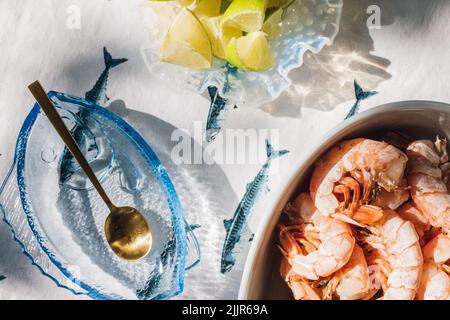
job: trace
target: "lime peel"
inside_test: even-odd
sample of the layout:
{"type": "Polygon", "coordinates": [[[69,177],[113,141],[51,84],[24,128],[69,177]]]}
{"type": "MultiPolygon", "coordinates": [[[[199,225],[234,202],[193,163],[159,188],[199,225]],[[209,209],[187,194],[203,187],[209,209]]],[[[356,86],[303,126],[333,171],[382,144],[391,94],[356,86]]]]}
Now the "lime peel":
{"type": "Polygon", "coordinates": [[[265,33],[257,31],[248,34],[239,38],[233,38],[228,45],[226,53],[227,53],[227,61],[241,69],[251,71],[263,71],[269,69],[273,66],[273,55],[265,33]]]}
{"type": "Polygon", "coordinates": [[[203,17],[201,21],[208,35],[211,42],[213,54],[217,57],[221,59],[226,59],[226,49],[228,44],[231,40],[233,38],[242,36],[242,31],[234,28],[227,28],[229,27],[222,28],[220,25],[220,17],[203,17]]]}
{"type": "Polygon", "coordinates": [[[266,0],[234,0],[228,7],[223,16],[220,24],[224,27],[233,27],[241,30],[245,32],[252,32],[261,30],[264,21],[266,6],[266,0]]]}
{"type": "Polygon", "coordinates": [[[206,31],[201,23],[193,13],[188,8],[183,8],[175,19],[164,40],[161,50],[161,59],[162,61],[194,69],[205,69],[211,67],[212,59],[212,51],[210,41],[206,31]]]}

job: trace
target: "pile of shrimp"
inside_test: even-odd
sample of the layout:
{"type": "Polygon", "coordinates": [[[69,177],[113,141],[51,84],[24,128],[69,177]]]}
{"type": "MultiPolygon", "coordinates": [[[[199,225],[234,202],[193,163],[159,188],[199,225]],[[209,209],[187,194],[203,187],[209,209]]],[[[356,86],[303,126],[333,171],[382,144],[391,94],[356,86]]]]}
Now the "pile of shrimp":
{"type": "Polygon", "coordinates": [[[359,138],[339,143],[322,157],[315,166],[309,185],[309,192],[302,193],[286,206],[278,227],[279,247],[283,256],[280,268],[281,275],[291,290],[293,297],[298,300],[329,300],[333,299],[352,300],[382,299],[387,300],[450,300],[450,164],[445,140],[408,140],[403,136],[393,134],[392,141],[382,142],[364,138],[359,138]]]}

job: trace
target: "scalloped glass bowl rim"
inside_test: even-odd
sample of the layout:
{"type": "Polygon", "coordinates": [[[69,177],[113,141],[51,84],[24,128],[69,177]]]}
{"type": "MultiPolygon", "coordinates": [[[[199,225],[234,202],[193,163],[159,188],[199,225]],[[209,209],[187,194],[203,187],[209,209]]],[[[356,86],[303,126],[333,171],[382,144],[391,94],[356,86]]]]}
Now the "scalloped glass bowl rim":
{"type": "MultiPolygon", "coordinates": [[[[89,110],[114,122],[123,133],[135,142],[146,161],[154,170],[156,179],[164,189],[172,217],[172,219],[175,223],[174,233],[178,243],[178,249],[177,256],[181,257],[182,265],[178,268],[179,272],[178,281],[179,291],[167,295],[163,295],[160,299],[166,299],[175,296],[183,291],[185,270],[184,266],[186,253],[186,236],[185,232],[182,207],[175,189],[165,169],[162,165],[156,154],[143,138],[123,119],[106,109],[93,103],[88,102],[81,98],[53,91],[49,91],[48,96],[51,98],[55,97],[64,102],[76,104],[89,110]]],[[[13,167],[17,165],[17,179],[22,207],[27,218],[29,225],[41,248],[57,268],[69,279],[83,289],[87,291],[87,295],[95,299],[123,299],[122,297],[111,294],[106,294],[86,283],[77,279],[74,275],[69,272],[64,262],[58,261],[57,256],[45,245],[46,237],[38,233],[34,226],[35,222],[35,215],[30,207],[30,203],[25,191],[25,186],[19,184],[20,177],[22,177],[25,169],[25,163],[26,147],[29,135],[38,115],[41,113],[39,105],[36,103],[26,118],[19,134],[16,145],[13,167]]],[[[38,266],[41,272],[55,282],[59,287],[68,288],[57,282],[57,280],[43,271],[42,267],[37,265],[31,255],[15,236],[15,231],[12,230],[14,238],[20,244],[25,255],[31,259],[34,265],[38,266]]],[[[11,169],[5,180],[7,181],[12,170],[11,169]]],[[[9,222],[4,218],[8,225],[12,228],[9,222]]],[[[3,189],[3,184],[0,193],[3,189]]]]}
{"type": "MultiPolygon", "coordinates": [[[[292,82],[289,76],[290,72],[302,66],[304,62],[304,56],[307,51],[317,54],[322,51],[324,47],[332,45],[336,37],[339,33],[342,14],[342,9],[344,4],[344,0],[334,0],[338,2],[334,6],[340,10],[336,23],[335,32],[329,37],[319,36],[314,43],[319,43],[316,48],[310,44],[306,44],[299,46],[297,54],[294,56],[296,57],[290,65],[280,70],[280,66],[277,66],[278,73],[284,81],[284,84],[276,90],[268,90],[271,96],[271,100],[263,101],[262,104],[269,103],[277,99],[285,90],[291,86],[292,82]]],[[[204,77],[200,85],[196,86],[192,85],[187,85],[181,88],[198,94],[203,94],[209,86],[217,86],[217,81],[209,75],[213,72],[218,72],[217,68],[208,70],[189,70],[193,73],[208,72],[208,76],[204,77]]],[[[141,55],[148,70],[152,70],[152,66],[153,62],[146,56],[145,52],[149,47],[149,39],[140,48],[141,55]]],[[[167,79],[155,76],[163,81],[176,91],[180,91],[180,88],[176,86],[167,79]]],[[[227,94],[224,90],[223,85],[219,89],[219,94],[223,97],[227,98],[227,94]]],[[[156,63],[165,63],[160,61],[156,63]]],[[[218,61],[220,59],[214,58],[218,61]]],[[[258,72],[254,72],[253,73],[258,74],[258,72]]],[[[224,67],[226,64],[224,61],[224,67]]]]}

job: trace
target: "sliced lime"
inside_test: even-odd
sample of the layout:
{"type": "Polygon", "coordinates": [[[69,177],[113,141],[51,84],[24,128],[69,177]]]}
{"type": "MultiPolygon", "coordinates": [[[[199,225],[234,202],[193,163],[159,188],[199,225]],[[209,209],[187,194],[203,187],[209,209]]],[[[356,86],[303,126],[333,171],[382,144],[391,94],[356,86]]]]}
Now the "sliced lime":
{"type": "Polygon", "coordinates": [[[273,66],[273,55],[265,34],[259,30],[248,34],[239,38],[233,38],[227,46],[226,54],[228,62],[243,70],[256,71],[263,71],[269,69],[273,66]]]}
{"type": "Polygon", "coordinates": [[[266,19],[263,25],[262,30],[262,31],[266,33],[269,39],[272,39],[277,37],[281,34],[282,30],[282,26],[281,26],[283,10],[282,8],[271,8],[266,11],[266,19]]]}
{"type": "Polygon", "coordinates": [[[266,5],[266,0],[234,0],[228,7],[223,15],[221,23],[223,27],[233,27],[241,30],[245,32],[250,32],[257,31],[261,30],[264,21],[266,5]]]}
{"type": "Polygon", "coordinates": [[[161,50],[161,60],[165,62],[171,63],[190,68],[197,69],[203,69],[211,67],[212,57],[212,51],[210,42],[206,31],[201,23],[189,9],[183,8],[175,19],[164,40],[161,50]]]}
{"type": "Polygon", "coordinates": [[[194,2],[190,4],[188,8],[192,10],[197,17],[211,17],[218,16],[220,13],[222,2],[222,0],[195,0],[194,2]]]}
{"type": "Polygon", "coordinates": [[[206,30],[208,35],[211,42],[213,54],[217,57],[222,59],[226,59],[226,49],[228,44],[231,40],[233,38],[242,36],[242,31],[238,30],[238,29],[226,27],[222,28],[220,25],[220,21],[221,17],[220,16],[216,17],[205,17],[201,19],[201,21],[206,30]]]}

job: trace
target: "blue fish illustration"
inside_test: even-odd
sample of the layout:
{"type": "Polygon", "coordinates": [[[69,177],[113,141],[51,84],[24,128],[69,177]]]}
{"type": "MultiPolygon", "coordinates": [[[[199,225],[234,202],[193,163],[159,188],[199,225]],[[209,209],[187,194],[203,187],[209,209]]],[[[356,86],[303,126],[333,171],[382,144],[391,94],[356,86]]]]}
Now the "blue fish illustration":
{"type": "Polygon", "coordinates": [[[200,245],[194,231],[195,230],[201,227],[199,224],[190,224],[184,219],[185,224],[186,234],[186,243],[187,247],[186,264],[185,271],[189,270],[193,268],[200,263],[201,257],[201,250],[200,245]]]}
{"type": "Polygon", "coordinates": [[[191,230],[195,230],[201,228],[201,225],[199,224],[191,224],[190,226],[189,224],[189,229],[191,230]]]}
{"type": "Polygon", "coordinates": [[[5,278],[6,280],[6,277],[2,275],[0,275],[0,281],[4,280],[5,278]]]}
{"type": "MultiPolygon", "coordinates": [[[[213,141],[215,137],[221,130],[220,121],[224,119],[224,115],[230,108],[230,101],[220,96],[218,88],[214,86],[208,86],[208,92],[211,102],[209,110],[208,115],[206,126],[206,141],[209,142],[213,141]]],[[[237,72],[237,68],[229,64],[225,65],[224,73],[225,79],[223,92],[227,93],[230,89],[230,77],[234,77],[237,72]]],[[[236,108],[235,104],[233,108],[236,108]]]]}
{"type": "Polygon", "coordinates": [[[361,101],[362,101],[368,98],[377,94],[379,92],[373,91],[364,91],[355,79],[354,84],[354,86],[356,101],[345,118],[345,120],[346,120],[352,117],[358,113],[361,101]]]}
{"type": "MultiPolygon", "coordinates": [[[[125,58],[117,59],[113,59],[105,46],[103,49],[105,68],[91,90],[85,93],[85,99],[90,102],[100,105],[103,105],[109,99],[106,94],[109,74],[111,69],[127,61],[125,58]]],[[[83,110],[76,114],[79,123],[72,128],[71,133],[84,153],[84,154],[88,154],[90,151],[98,149],[93,138],[86,136],[88,132],[86,129],[86,123],[89,111],[83,110]]],[[[60,183],[62,184],[69,180],[77,169],[78,165],[69,151],[65,147],[60,162],[60,183]]]]}
{"type": "Polygon", "coordinates": [[[221,272],[224,273],[229,272],[235,263],[235,259],[233,251],[237,244],[238,244],[247,219],[258,198],[264,189],[267,189],[268,177],[271,161],[288,153],[288,150],[274,151],[271,144],[266,139],[266,146],[267,160],[252,182],[247,185],[246,191],[234,214],[233,218],[229,220],[224,220],[224,224],[226,231],[226,236],[222,253],[221,266],[221,272]]]}
{"type": "Polygon", "coordinates": [[[113,59],[111,55],[105,46],[103,49],[105,68],[91,90],[85,93],[85,99],[98,105],[102,105],[108,101],[109,99],[106,94],[109,75],[110,70],[115,67],[129,60],[125,58],[113,59]]]}
{"type": "Polygon", "coordinates": [[[209,109],[207,122],[206,129],[206,142],[210,142],[215,139],[215,136],[220,132],[221,128],[219,122],[219,117],[222,112],[227,108],[227,100],[221,97],[218,92],[218,88],[214,86],[208,86],[208,92],[211,100],[211,104],[209,109]]]}
{"type": "MultiPolygon", "coordinates": [[[[175,239],[173,238],[167,242],[161,255],[157,260],[155,266],[143,288],[136,291],[136,296],[141,300],[148,300],[150,296],[154,300],[160,300],[164,298],[166,294],[164,286],[167,285],[163,280],[163,275],[164,267],[169,264],[173,262],[174,259],[176,259],[176,252],[175,239]],[[161,292],[160,294],[156,295],[157,292],[161,292]]],[[[178,293],[183,291],[183,283],[178,283],[174,277],[171,286],[178,285],[178,293]]],[[[173,273],[174,276],[178,274],[177,269],[179,268],[179,264],[174,264],[174,268],[173,273]]]]}

